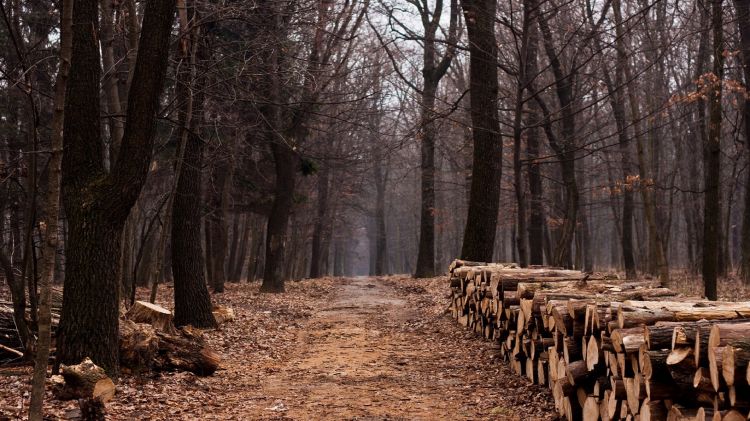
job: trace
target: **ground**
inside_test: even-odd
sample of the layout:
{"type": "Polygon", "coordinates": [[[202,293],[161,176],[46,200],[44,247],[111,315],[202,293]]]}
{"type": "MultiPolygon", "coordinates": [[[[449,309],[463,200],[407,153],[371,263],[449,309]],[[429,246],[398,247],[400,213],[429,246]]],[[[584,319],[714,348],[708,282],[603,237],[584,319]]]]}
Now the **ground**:
{"type": "MultiPolygon", "coordinates": [[[[489,342],[478,339],[458,326],[446,313],[448,289],[443,278],[420,280],[394,276],[390,277],[328,278],[289,283],[286,294],[258,294],[258,283],[229,284],[226,293],[213,296],[215,301],[232,307],[238,316],[220,329],[205,332],[209,343],[223,355],[222,368],[211,377],[197,377],[188,373],[169,373],[158,376],[124,376],[119,379],[117,396],[107,404],[108,420],[321,420],[550,420],[554,418],[550,392],[514,375],[497,359],[496,348],[489,342]]],[[[0,368],[0,419],[22,419],[28,404],[30,367],[0,368]]],[[[53,419],[77,419],[76,403],[56,401],[49,393],[46,406],[53,419]]],[[[168,302],[172,290],[165,286],[159,295],[162,303],[168,302]]]]}

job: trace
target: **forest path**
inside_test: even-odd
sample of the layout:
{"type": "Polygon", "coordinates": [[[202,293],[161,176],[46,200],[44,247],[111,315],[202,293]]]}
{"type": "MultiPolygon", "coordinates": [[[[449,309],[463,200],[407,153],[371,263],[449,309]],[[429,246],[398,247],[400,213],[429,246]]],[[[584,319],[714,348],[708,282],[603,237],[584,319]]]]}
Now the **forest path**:
{"type": "Polygon", "coordinates": [[[291,396],[305,398],[289,402],[287,416],[297,419],[325,418],[336,419],[374,419],[407,417],[411,419],[453,419],[460,414],[450,396],[449,390],[461,386],[460,372],[439,365],[441,351],[434,348],[408,328],[418,322],[419,316],[394,289],[376,278],[360,278],[348,279],[338,291],[336,298],[314,315],[300,332],[298,338],[299,352],[291,358],[278,374],[269,378],[263,386],[264,395],[280,397],[291,396]]]}
{"type": "MultiPolygon", "coordinates": [[[[481,352],[494,352],[489,346],[483,347],[471,335],[459,334],[460,338],[470,341],[459,345],[443,331],[445,327],[428,320],[415,303],[425,299],[428,291],[413,282],[394,281],[387,278],[359,277],[342,280],[343,284],[335,288],[336,294],[316,311],[301,327],[297,334],[293,353],[278,370],[268,375],[261,383],[261,396],[265,397],[265,412],[258,416],[271,419],[315,420],[320,419],[391,420],[530,419],[520,402],[515,400],[516,384],[510,383],[507,390],[498,389],[485,395],[465,386],[481,380],[475,370],[482,370],[481,366],[472,360],[472,352],[466,352],[465,344],[472,345],[481,352]],[[502,395],[502,401],[493,400],[502,395]]],[[[450,324],[448,317],[437,317],[450,324]]],[[[538,405],[536,410],[543,409],[545,405],[538,405]]],[[[528,394],[528,390],[523,389],[521,395],[528,394]]]]}

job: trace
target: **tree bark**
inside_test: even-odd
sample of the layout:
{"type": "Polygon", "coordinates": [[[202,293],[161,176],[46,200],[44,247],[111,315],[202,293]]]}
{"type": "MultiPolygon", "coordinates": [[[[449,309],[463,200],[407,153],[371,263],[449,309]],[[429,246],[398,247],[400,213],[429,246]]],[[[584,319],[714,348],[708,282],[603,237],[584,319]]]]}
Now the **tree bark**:
{"type": "MultiPolygon", "coordinates": [[[[276,171],[276,187],[272,210],[268,218],[264,276],[261,291],[275,293],[284,292],[283,264],[286,241],[287,228],[293,204],[293,198],[296,181],[295,176],[297,157],[292,148],[281,140],[272,140],[271,148],[273,153],[276,171]]],[[[269,129],[270,136],[277,136],[269,129]]]]}
{"type": "Polygon", "coordinates": [[[120,242],[123,225],[145,182],[151,158],[159,99],[166,73],[168,48],[175,7],[172,1],[146,3],[139,54],[135,65],[121,152],[128,159],[117,159],[109,175],[104,170],[100,124],[99,85],[101,70],[96,38],[98,26],[98,2],[94,0],[78,0],[73,11],[72,54],[65,106],[62,176],[63,201],[68,221],[69,235],[66,242],[66,278],[58,343],[58,362],[68,364],[77,363],[87,356],[111,373],[116,373],[118,368],[118,301],[117,268],[120,255],[120,242]]]}
{"type": "Polygon", "coordinates": [[[724,53],[722,0],[712,0],[711,5],[713,36],[713,74],[716,78],[714,82],[715,86],[709,86],[708,100],[709,106],[709,120],[707,141],[704,145],[704,228],[702,273],[706,298],[713,300],[717,300],[717,278],[719,270],[719,251],[721,239],[722,218],[721,213],[721,135],[722,113],[722,85],[724,69],[724,53]]]}
{"type": "Polygon", "coordinates": [[[39,283],[38,336],[36,347],[29,412],[29,421],[43,421],[43,409],[45,383],[50,351],[52,322],[51,317],[51,295],[57,254],[60,198],[61,172],[60,168],[63,150],[63,129],[67,80],[70,66],[72,41],[71,36],[73,0],[64,0],[60,5],[60,62],[55,84],[51,142],[51,153],[48,165],[48,187],[45,206],[47,218],[46,229],[46,240],[43,264],[43,271],[39,283]]]}
{"type": "Polygon", "coordinates": [[[497,109],[498,90],[497,71],[497,49],[494,27],[497,0],[462,0],[462,6],[468,31],[470,47],[470,103],[474,149],[468,214],[461,254],[462,259],[478,261],[492,261],[499,207],[502,164],[502,141],[500,133],[497,109]]]}
{"type": "MultiPolygon", "coordinates": [[[[204,143],[197,135],[191,120],[195,118],[198,123],[202,114],[204,75],[198,78],[192,91],[198,93],[193,97],[188,97],[187,84],[185,80],[188,76],[183,73],[181,77],[183,81],[179,86],[178,96],[185,98],[184,103],[187,108],[180,113],[181,124],[178,133],[182,140],[178,156],[182,156],[182,163],[178,162],[178,168],[175,172],[176,182],[171,225],[171,235],[172,269],[174,280],[174,322],[176,326],[191,325],[198,327],[216,327],[216,322],[214,316],[204,274],[204,256],[201,244],[201,219],[202,207],[195,205],[202,202],[202,178],[204,143]],[[191,111],[192,104],[196,111],[191,111]]],[[[198,28],[192,24],[188,31],[183,30],[183,38],[178,46],[183,59],[189,58],[194,68],[195,62],[190,56],[202,59],[207,58],[206,44],[201,38],[198,28]]],[[[180,5],[179,15],[182,28],[188,28],[187,22],[195,22],[196,14],[194,1],[186,11],[185,0],[178,0],[180,5]]]]}

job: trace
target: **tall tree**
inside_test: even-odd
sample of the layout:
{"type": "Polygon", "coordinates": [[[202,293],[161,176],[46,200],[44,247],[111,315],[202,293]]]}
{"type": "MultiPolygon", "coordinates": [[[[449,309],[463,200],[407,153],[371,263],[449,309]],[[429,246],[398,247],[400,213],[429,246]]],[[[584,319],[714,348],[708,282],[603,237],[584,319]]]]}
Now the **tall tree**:
{"type": "Polygon", "coordinates": [[[468,214],[461,253],[461,258],[480,261],[492,261],[500,199],[503,144],[500,133],[497,106],[498,95],[497,60],[497,46],[495,36],[495,17],[497,0],[462,0],[462,7],[468,32],[470,61],[470,104],[473,142],[474,146],[468,214]]]}
{"type": "Polygon", "coordinates": [[[62,170],[63,201],[68,222],[68,237],[66,243],[66,279],[58,341],[58,362],[68,364],[77,363],[87,356],[111,373],[118,371],[118,347],[119,287],[116,276],[120,253],[122,229],[146,179],[152,153],[158,104],[166,73],[168,48],[176,2],[169,0],[148,2],[145,7],[138,53],[127,105],[127,116],[119,157],[108,174],[105,169],[100,124],[100,93],[101,65],[96,34],[99,26],[98,0],[77,0],[74,5],[70,72],[65,103],[62,170]]]}
{"type": "Polygon", "coordinates": [[[71,54],[72,40],[71,36],[73,8],[73,0],[65,0],[60,3],[60,63],[55,83],[54,100],[48,176],[48,188],[45,206],[47,215],[46,232],[46,240],[41,277],[39,282],[38,337],[36,347],[29,412],[29,421],[43,421],[43,402],[51,339],[51,289],[54,276],[58,242],[60,191],[61,175],[60,168],[63,150],[63,130],[67,77],[68,79],[71,54]]]}
{"type": "Polygon", "coordinates": [[[198,17],[195,1],[178,0],[179,6],[179,19],[182,36],[178,49],[181,61],[176,96],[184,106],[179,113],[179,127],[175,132],[175,137],[179,144],[178,160],[176,164],[171,231],[172,268],[174,279],[174,298],[175,302],[174,321],[177,326],[188,325],[199,327],[212,327],[216,326],[206,282],[204,268],[205,263],[201,240],[201,221],[202,207],[195,204],[202,202],[203,156],[206,142],[197,135],[200,131],[196,128],[202,120],[207,74],[197,75],[197,61],[205,62],[208,57],[206,41],[200,32],[200,27],[196,24],[198,17]]]}
{"type": "Polygon", "coordinates": [[[724,69],[723,9],[722,8],[723,0],[711,0],[711,24],[713,36],[713,75],[708,86],[708,101],[709,113],[708,136],[707,141],[704,145],[704,227],[702,272],[706,297],[712,300],[717,300],[717,280],[722,221],[721,210],[721,136],[722,114],[722,88],[724,69]]]}

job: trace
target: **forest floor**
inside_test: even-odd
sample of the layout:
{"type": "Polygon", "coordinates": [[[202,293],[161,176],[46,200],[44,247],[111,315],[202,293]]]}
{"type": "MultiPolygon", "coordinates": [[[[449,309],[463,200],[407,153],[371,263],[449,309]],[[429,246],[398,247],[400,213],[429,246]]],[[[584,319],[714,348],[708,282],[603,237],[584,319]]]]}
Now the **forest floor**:
{"type": "MultiPolygon", "coordinates": [[[[445,311],[448,302],[445,278],[415,280],[404,277],[392,277],[327,278],[288,283],[286,294],[258,294],[258,283],[228,284],[226,293],[214,295],[214,301],[232,307],[237,315],[235,320],[205,333],[210,345],[223,355],[222,367],[211,377],[197,377],[189,373],[169,373],[144,377],[124,376],[119,379],[116,397],[107,404],[108,420],[461,420],[550,420],[555,418],[548,390],[528,383],[497,361],[497,351],[491,343],[477,339],[457,325],[445,311]]],[[[0,369],[0,421],[22,419],[28,404],[30,367],[0,369]]],[[[48,393],[46,408],[52,419],[75,419],[80,415],[75,402],[59,402],[48,393]]],[[[169,303],[172,290],[167,286],[161,289],[159,303],[169,303]]]]}

